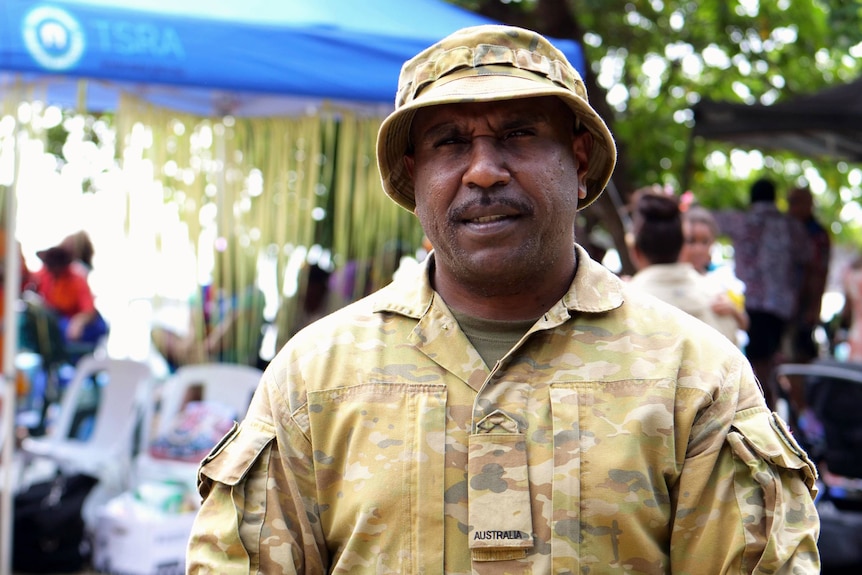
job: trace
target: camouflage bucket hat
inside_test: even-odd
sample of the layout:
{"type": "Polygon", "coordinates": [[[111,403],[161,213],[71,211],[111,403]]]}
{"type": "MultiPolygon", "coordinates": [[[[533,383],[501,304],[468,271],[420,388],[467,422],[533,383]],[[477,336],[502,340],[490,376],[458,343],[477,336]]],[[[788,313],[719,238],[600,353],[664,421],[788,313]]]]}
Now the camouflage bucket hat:
{"type": "Polygon", "coordinates": [[[556,96],[566,103],[580,121],[593,135],[593,145],[586,180],[587,194],[580,207],[588,206],[602,193],[610,178],[616,162],[616,150],[613,138],[605,123],[589,104],[584,84],[579,74],[560,51],[538,33],[519,28],[500,25],[485,25],[461,29],[423,51],[403,65],[393,113],[384,120],[379,131],[377,143],[378,165],[387,195],[411,213],[415,208],[413,183],[404,166],[403,157],[408,148],[411,124],[417,109],[440,104],[504,100],[548,96],[556,96]]]}

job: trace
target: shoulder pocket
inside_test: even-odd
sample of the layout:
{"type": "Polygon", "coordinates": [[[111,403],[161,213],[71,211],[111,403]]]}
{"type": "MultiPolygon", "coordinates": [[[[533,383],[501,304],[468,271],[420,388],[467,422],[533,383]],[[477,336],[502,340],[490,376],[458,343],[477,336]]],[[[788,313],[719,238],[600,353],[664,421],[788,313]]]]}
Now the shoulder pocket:
{"type": "Polygon", "coordinates": [[[734,421],[728,439],[736,454],[751,467],[755,467],[757,458],[783,469],[796,470],[800,472],[808,489],[814,492],[817,475],[816,467],[792,435],[783,420],[776,414],[759,409],[741,412],[734,421]]]}
{"type": "Polygon", "coordinates": [[[239,425],[235,424],[232,428],[213,449],[202,462],[198,474],[198,488],[202,497],[206,497],[213,482],[234,486],[242,480],[267,447],[268,448],[275,437],[274,431],[263,429],[247,421],[239,425]]]}

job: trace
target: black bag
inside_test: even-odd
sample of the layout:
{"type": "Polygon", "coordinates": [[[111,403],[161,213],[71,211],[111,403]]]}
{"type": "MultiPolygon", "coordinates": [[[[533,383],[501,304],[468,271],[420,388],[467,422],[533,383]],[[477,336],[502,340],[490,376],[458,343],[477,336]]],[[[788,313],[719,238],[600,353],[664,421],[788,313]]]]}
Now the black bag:
{"type": "Polygon", "coordinates": [[[90,561],[90,546],[85,537],[85,529],[82,513],[84,501],[98,480],[91,476],[83,474],[60,475],[49,481],[35,483],[14,496],[13,555],[12,567],[14,571],[28,573],[67,573],[79,571],[90,561]]]}

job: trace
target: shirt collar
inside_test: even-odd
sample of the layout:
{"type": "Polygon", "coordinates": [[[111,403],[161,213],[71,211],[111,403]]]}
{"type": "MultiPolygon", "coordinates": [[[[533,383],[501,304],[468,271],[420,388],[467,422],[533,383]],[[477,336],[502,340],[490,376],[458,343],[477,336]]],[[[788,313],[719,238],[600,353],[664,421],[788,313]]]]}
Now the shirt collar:
{"type": "MultiPolygon", "coordinates": [[[[622,282],[615,274],[591,258],[581,246],[575,245],[578,264],[576,274],[566,294],[545,315],[551,319],[563,320],[571,316],[572,312],[591,313],[603,313],[620,307],[623,303],[622,282]]],[[[401,276],[395,281],[375,294],[373,302],[374,311],[396,313],[417,319],[421,318],[433,304],[435,293],[431,286],[429,275],[434,256],[433,251],[424,261],[411,272],[401,276]]]]}

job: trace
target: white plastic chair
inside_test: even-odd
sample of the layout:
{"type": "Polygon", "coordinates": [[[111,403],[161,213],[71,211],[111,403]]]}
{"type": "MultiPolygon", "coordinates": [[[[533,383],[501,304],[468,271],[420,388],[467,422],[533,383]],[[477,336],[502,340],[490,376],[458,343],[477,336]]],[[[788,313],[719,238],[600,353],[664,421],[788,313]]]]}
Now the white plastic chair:
{"type": "Polygon", "coordinates": [[[26,459],[45,458],[52,460],[64,471],[69,473],[80,472],[100,477],[107,468],[130,463],[134,448],[135,425],[140,421],[140,407],[152,376],[151,368],[145,363],[136,360],[86,356],[76,364],[74,375],[63,394],[57,418],[45,436],[24,438],[22,449],[26,459]],[[83,439],[72,436],[81,399],[92,385],[98,386],[98,401],[89,434],[83,439]]]}
{"type": "Polygon", "coordinates": [[[150,449],[153,440],[169,432],[182,411],[190,389],[197,386],[201,388],[201,401],[217,403],[231,409],[239,420],[244,416],[262,375],[262,371],[251,366],[225,363],[207,363],[181,366],[177,371],[166,379],[151,396],[145,411],[140,448],[134,463],[136,482],[141,483],[148,481],[177,481],[194,490],[196,486],[197,471],[199,462],[161,458],[152,456],[150,449]],[[158,396],[158,410],[155,404],[158,396]]]}

